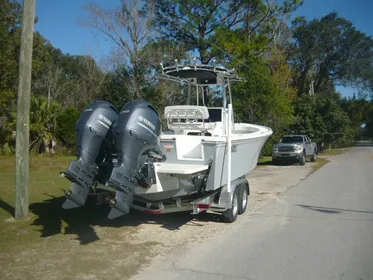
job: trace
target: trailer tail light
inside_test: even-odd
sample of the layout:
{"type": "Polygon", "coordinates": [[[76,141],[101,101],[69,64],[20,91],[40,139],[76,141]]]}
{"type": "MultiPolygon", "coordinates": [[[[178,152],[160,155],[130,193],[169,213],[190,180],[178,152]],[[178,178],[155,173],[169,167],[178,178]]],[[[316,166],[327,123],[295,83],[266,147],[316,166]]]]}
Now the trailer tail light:
{"type": "Polygon", "coordinates": [[[197,208],[200,209],[209,209],[210,208],[210,204],[196,204],[197,208]]]}

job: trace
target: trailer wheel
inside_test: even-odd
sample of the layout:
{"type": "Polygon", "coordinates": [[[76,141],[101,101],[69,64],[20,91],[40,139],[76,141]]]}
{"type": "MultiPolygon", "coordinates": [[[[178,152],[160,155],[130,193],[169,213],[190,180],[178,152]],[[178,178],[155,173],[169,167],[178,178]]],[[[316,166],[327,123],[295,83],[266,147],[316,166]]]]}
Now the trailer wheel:
{"type": "Polygon", "coordinates": [[[248,205],[248,186],[245,182],[244,184],[240,185],[240,193],[238,209],[238,214],[240,215],[244,213],[245,213],[246,210],[248,205]]]}
{"type": "Polygon", "coordinates": [[[232,223],[237,220],[239,205],[239,195],[240,189],[238,186],[233,193],[232,202],[231,208],[223,212],[223,220],[228,223],[232,223]]]}

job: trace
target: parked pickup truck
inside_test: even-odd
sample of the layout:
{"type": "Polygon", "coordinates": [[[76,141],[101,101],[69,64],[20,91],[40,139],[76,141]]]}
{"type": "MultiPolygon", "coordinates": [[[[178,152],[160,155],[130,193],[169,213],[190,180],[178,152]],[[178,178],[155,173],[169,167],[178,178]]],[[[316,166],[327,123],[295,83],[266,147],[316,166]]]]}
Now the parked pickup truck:
{"type": "Polygon", "coordinates": [[[310,158],[312,162],[316,161],[317,153],[317,144],[311,141],[307,135],[287,135],[282,137],[279,143],[274,145],[272,153],[272,159],[273,163],[277,163],[281,161],[290,160],[299,161],[300,165],[304,165],[306,161],[306,157],[310,158]]]}

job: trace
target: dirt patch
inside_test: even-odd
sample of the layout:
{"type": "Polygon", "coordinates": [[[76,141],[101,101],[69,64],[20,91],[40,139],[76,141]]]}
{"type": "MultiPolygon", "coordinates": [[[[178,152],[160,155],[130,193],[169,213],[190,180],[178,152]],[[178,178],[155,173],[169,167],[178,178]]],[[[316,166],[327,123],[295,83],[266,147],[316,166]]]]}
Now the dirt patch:
{"type": "Polygon", "coordinates": [[[303,166],[297,165],[267,166],[263,166],[255,170],[249,174],[248,179],[250,186],[251,194],[250,199],[249,210],[252,212],[262,207],[272,199],[303,180],[313,171],[312,165],[316,164],[308,162],[303,166]]]}
{"type": "Polygon", "coordinates": [[[7,252],[1,252],[0,256],[1,266],[0,279],[100,279],[127,279],[144,264],[150,262],[151,258],[155,256],[156,249],[160,244],[149,242],[142,242],[137,244],[133,244],[131,238],[134,231],[125,227],[122,231],[119,228],[103,229],[98,228],[94,231],[100,236],[100,240],[84,245],[74,236],[59,236],[44,238],[34,243],[21,248],[19,247],[7,252]]]}

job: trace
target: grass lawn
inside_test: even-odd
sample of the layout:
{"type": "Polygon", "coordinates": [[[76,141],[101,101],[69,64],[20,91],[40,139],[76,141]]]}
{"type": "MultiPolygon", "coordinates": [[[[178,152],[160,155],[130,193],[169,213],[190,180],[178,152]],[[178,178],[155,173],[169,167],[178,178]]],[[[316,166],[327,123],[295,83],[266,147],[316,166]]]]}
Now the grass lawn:
{"type": "Polygon", "coordinates": [[[330,162],[330,161],[324,158],[320,157],[318,157],[316,161],[317,162],[313,164],[315,165],[312,165],[313,170],[315,171],[320,168],[324,166],[325,165],[330,162]]]}
{"type": "Polygon", "coordinates": [[[29,206],[29,217],[24,221],[14,221],[15,189],[15,157],[0,157],[0,279],[97,279],[106,279],[111,275],[111,279],[124,279],[135,272],[137,268],[152,255],[151,249],[158,245],[151,242],[134,242],[132,234],[136,232],[141,219],[128,216],[124,219],[114,220],[108,220],[107,215],[110,209],[106,206],[96,206],[94,201],[88,201],[86,207],[68,210],[61,209],[61,205],[64,201],[62,189],[70,188],[70,183],[66,178],[61,178],[59,172],[66,169],[73,157],[47,157],[31,156],[30,161],[29,206]]]}
{"type": "Polygon", "coordinates": [[[257,166],[258,165],[268,165],[272,164],[272,157],[270,156],[261,156],[258,160],[257,166]]]}
{"type": "Polygon", "coordinates": [[[332,149],[324,150],[321,154],[320,152],[320,156],[337,155],[342,154],[346,152],[347,150],[347,148],[342,148],[340,149],[332,149]]]}
{"type": "MultiPolygon", "coordinates": [[[[317,162],[313,167],[314,169],[318,169],[330,161],[328,161],[325,159],[321,157],[325,156],[329,156],[342,154],[346,152],[347,150],[347,148],[343,148],[339,149],[331,149],[325,150],[321,153],[318,156],[317,162]]],[[[258,161],[257,165],[260,166],[267,165],[271,165],[273,164],[271,156],[261,156],[258,160],[258,161]]],[[[311,160],[307,158],[307,162],[311,160]]]]}
{"type": "Polygon", "coordinates": [[[328,159],[324,158],[324,156],[330,156],[342,154],[346,152],[347,150],[347,148],[343,148],[339,149],[331,149],[325,150],[321,153],[318,155],[316,163],[311,167],[315,170],[313,171],[315,171],[325,165],[330,162],[328,159]]]}
{"type": "Polygon", "coordinates": [[[40,235],[41,225],[36,225],[38,216],[38,212],[40,212],[42,205],[46,205],[43,201],[59,197],[63,194],[61,190],[69,188],[69,182],[65,179],[59,177],[59,171],[65,170],[72,157],[36,157],[30,157],[30,179],[29,190],[30,214],[28,219],[24,221],[13,221],[15,200],[15,157],[0,157],[0,237],[0,252],[9,248],[17,249],[22,247],[24,242],[28,242],[31,240],[37,240],[40,235]],[[30,223],[35,226],[30,227],[30,223]]]}
{"type": "MultiPolygon", "coordinates": [[[[262,166],[270,165],[274,165],[274,163],[272,161],[272,157],[270,156],[261,156],[258,160],[257,166],[259,167],[262,166]]],[[[310,162],[310,159],[308,158],[305,160],[308,162],[310,162]]],[[[290,164],[293,164],[291,161],[290,164]]],[[[317,162],[319,159],[318,157],[317,162]]],[[[295,164],[295,161],[294,162],[295,164]]]]}

